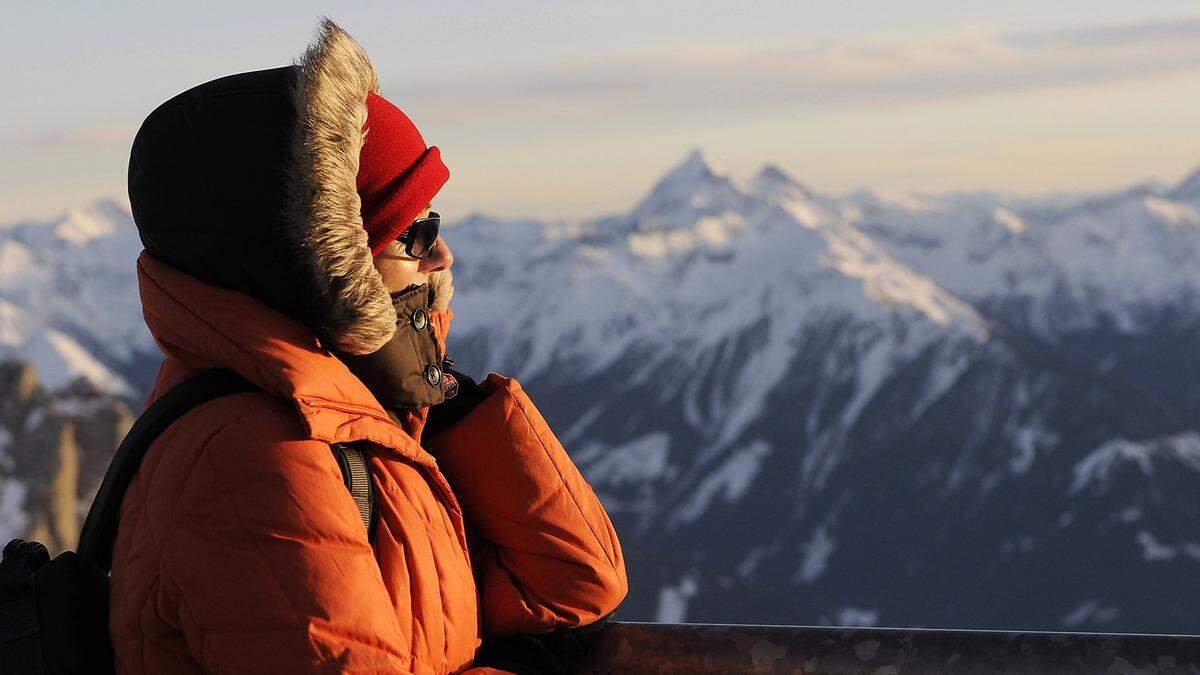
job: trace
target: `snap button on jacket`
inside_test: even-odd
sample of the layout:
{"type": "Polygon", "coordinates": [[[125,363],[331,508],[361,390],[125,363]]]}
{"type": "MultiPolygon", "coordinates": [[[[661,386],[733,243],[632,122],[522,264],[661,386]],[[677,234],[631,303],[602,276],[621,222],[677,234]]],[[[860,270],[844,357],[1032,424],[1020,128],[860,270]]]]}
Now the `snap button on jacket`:
{"type": "MultiPolygon", "coordinates": [[[[599,502],[518,382],[492,373],[482,385],[490,396],[455,426],[420,444],[418,423],[405,430],[392,421],[363,383],[321,345],[310,328],[243,293],[214,287],[143,252],[136,268],[146,320],[165,357],[150,401],[202,368],[231,367],[265,391],[228,396],[202,405],[171,426],[152,446],[125,497],[114,552],[110,627],[121,673],[459,672],[469,668],[483,636],[543,631],[589,623],[614,610],[627,590],[618,537],[599,502]],[[358,441],[367,454],[379,497],[373,547],[343,480],[329,444],[358,441]]],[[[430,328],[444,338],[451,316],[449,310],[431,314],[430,328]]]]}

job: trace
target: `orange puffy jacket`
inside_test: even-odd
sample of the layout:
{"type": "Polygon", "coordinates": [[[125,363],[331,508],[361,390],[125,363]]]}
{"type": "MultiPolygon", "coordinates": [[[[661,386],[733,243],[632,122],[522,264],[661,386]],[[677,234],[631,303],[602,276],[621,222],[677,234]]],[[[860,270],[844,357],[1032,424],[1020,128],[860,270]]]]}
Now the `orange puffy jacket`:
{"type": "MultiPolygon", "coordinates": [[[[628,589],[617,535],[598,500],[517,381],[491,374],[482,385],[491,395],[478,407],[424,447],[385,413],[371,393],[303,324],[242,293],[217,288],[143,253],[136,265],[146,320],[165,357],[150,401],[199,369],[232,368],[265,391],[218,398],[187,413],[154,443],[123,500],[112,575],[111,630],[121,673],[249,672],[456,672],[470,667],[482,637],[588,624],[615,609],[628,589]],[[374,545],[369,543],[353,499],[345,488],[330,443],[364,441],[379,498],[374,545]]],[[[443,340],[451,318],[448,310],[433,316],[443,340]]]]}

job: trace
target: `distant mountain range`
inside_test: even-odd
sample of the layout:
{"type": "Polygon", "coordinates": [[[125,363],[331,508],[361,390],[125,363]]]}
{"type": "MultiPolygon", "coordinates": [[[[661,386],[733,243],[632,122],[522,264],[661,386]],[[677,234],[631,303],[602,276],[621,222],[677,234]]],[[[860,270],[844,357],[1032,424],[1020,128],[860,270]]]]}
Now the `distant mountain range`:
{"type": "MultiPolygon", "coordinates": [[[[1200,632],[1193,599],[1200,573],[1200,172],[1176,187],[1151,185],[1077,198],[1029,199],[995,193],[924,195],[862,191],[845,195],[822,195],[772,165],[742,182],[697,150],[668,172],[629,213],[579,222],[541,222],[470,216],[444,231],[458,258],[450,351],[467,372],[501,371],[522,379],[614,515],[627,551],[633,586],[623,617],[683,621],[1200,632]]],[[[136,400],[152,380],[158,355],[141,319],[132,265],[140,246],[127,211],[104,201],[49,222],[0,226],[0,355],[31,361],[51,390],[80,376],[115,397],[136,400]]]]}
{"type": "Polygon", "coordinates": [[[128,210],[110,200],[101,200],[85,208],[73,209],[50,221],[0,225],[0,357],[18,357],[34,363],[42,382],[53,390],[81,376],[102,390],[134,397],[147,390],[155,375],[154,368],[161,357],[143,321],[133,264],[142,247],[128,210]]]}

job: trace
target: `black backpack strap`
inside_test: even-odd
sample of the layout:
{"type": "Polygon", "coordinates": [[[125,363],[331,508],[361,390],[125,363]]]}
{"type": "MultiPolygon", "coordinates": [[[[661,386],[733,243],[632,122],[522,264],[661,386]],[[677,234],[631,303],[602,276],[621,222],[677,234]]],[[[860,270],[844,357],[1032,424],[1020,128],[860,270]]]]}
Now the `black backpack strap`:
{"type": "Polygon", "coordinates": [[[124,495],[143,458],[153,441],[171,424],[193,408],[218,397],[261,389],[233,371],[226,369],[216,369],[203,372],[180,383],[153,402],[136,421],[116,451],[88,514],[80,536],[78,553],[84,565],[92,564],[107,572],[110,568],[119,512],[124,495]]]}
{"type": "Polygon", "coordinates": [[[360,516],[367,531],[369,540],[373,540],[374,529],[372,526],[375,514],[375,506],[376,496],[366,457],[362,451],[352,444],[338,443],[332,445],[332,449],[341,469],[345,485],[356,503],[360,516]]]}
{"type": "MultiPolygon", "coordinates": [[[[262,390],[232,370],[214,369],[200,373],[178,384],[156,400],[135,422],[116,451],[87,516],[79,539],[78,554],[84,566],[91,564],[106,572],[110,571],[113,546],[123,497],[150,446],[167,427],[193,408],[221,396],[262,390]]],[[[344,482],[353,497],[369,535],[369,539],[373,539],[376,496],[367,461],[361,450],[350,444],[333,444],[332,448],[342,473],[344,482]]]]}

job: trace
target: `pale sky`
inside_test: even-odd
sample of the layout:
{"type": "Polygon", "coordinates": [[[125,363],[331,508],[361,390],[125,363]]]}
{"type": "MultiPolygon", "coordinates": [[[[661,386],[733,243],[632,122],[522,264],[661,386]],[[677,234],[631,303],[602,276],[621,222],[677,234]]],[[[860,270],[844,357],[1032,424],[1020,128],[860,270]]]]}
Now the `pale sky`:
{"type": "Polygon", "coordinates": [[[139,123],[158,103],[198,83],[231,73],[285,65],[303,51],[321,14],[328,14],[364,46],[379,72],[384,95],[409,113],[430,143],[440,146],[453,177],[434,204],[449,218],[474,210],[502,216],[587,217],[626,210],[692,147],[703,147],[736,174],[747,176],[772,161],[819,191],[839,192],[862,187],[925,191],[996,188],[1025,194],[1116,188],[1152,179],[1175,182],[1200,164],[1200,12],[1194,1],[1016,0],[698,2],[693,0],[577,2],[379,2],[173,3],[111,0],[103,3],[5,3],[0,55],[0,222],[48,215],[107,196],[124,199],[128,149],[139,123]]]}

